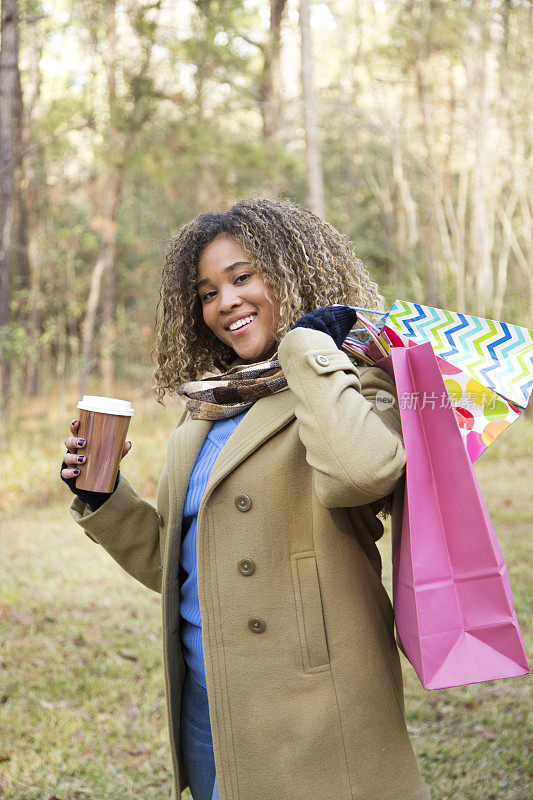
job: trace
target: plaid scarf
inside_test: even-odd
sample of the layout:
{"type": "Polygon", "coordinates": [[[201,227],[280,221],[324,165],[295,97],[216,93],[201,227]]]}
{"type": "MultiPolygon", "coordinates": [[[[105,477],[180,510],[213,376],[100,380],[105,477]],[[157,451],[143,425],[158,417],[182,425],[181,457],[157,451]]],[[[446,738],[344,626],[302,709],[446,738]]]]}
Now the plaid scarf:
{"type": "Polygon", "coordinates": [[[186,407],[191,413],[192,419],[217,420],[234,416],[251,407],[255,401],[262,397],[275,394],[287,388],[287,382],[275,353],[271,360],[245,365],[235,365],[222,374],[184,383],[178,389],[178,394],[187,398],[186,407]]]}

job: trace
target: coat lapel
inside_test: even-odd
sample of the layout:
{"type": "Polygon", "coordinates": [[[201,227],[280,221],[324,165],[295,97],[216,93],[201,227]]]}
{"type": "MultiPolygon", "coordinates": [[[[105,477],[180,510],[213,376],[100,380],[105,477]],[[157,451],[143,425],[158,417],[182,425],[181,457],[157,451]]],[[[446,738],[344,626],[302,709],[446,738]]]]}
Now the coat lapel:
{"type": "MultiPolygon", "coordinates": [[[[261,398],[250,408],[227,441],[217,458],[210,475],[206,489],[206,495],[246,458],[292,419],[297,399],[291,389],[286,389],[276,394],[261,398]]],[[[171,473],[174,478],[174,491],[173,504],[180,520],[191,473],[206,437],[212,425],[212,421],[187,419],[178,429],[172,440],[172,451],[169,455],[173,462],[171,473]]]]}
{"type": "Polygon", "coordinates": [[[206,487],[206,496],[234,469],[252,453],[295,417],[294,411],[297,399],[294,393],[290,389],[286,389],[273,395],[261,398],[255,402],[245,415],[222,449],[215,462],[206,487]]]}
{"type": "Polygon", "coordinates": [[[187,420],[177,429],[176,434],[172,439],[168,454],[171,498],[171,509],[176,512],[176,519],[181,523],[185,498],[190,477],[196,461],[206,437],[213,423],[207,420],[187,420]]]}

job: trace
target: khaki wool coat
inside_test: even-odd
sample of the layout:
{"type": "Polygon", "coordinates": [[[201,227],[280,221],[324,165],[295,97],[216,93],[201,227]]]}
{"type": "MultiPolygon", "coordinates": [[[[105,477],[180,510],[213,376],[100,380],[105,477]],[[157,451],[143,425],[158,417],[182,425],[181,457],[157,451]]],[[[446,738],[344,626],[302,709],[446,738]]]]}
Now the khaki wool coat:
{"type": "MultiPolygon", "coordinates": [[[[400,663],[393,635],[393,610],[381,580],[381,561],[375,542],[384,532],[376,513],[403,475],[405,462],[398,407],[378,400],[395,393],[393,381],[377,367],[356,367],[326,333],[297,327],[285,336],[277,352],[289,389],[256,401],[233,432],[215,462],[199,509],[197,525],[197,570],[203,649],[216,772],[221,800],[426,800],[428,793],[421,780],[405,724],[400,663]]],[[[157,510],[134,491],[122,474],[115,493],[94,513],[75,497],[70,512],[91,538],[104,547],[125,570],[151,589],[162,592],[164,667],[175,799],[188,784],[180,753],[180,706],[185,667],[180,644],[179,571],[182,511],[191,471],[212,423],[183,414],[168,443],[167,460],[158,486],[157,510]]]]}

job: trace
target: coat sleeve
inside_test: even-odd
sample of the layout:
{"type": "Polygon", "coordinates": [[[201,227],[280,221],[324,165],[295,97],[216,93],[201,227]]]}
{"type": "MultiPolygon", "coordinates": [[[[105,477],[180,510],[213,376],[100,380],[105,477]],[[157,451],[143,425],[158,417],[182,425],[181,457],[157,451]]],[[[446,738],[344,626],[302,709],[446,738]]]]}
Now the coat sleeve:
{"type": "Polygon", "coordinates": [[[401,432],[400,418],[394,382],[385,372],[375,367],[357,367],[344,352],[339,350],[327,333],[296,327],[288,333],[279,345],[278,357],[289,386],[298,398],[295,412],[299,425],[299,435],[306,449],[306,457],[315,474],[315,489],[320,500],[327,507],[351,507],[369,504],[389,495],[402,477],[406,459],[401,432]]]}
{"type": "MultiPolygon", "coordinates": [[[[76,522],[82,527],[89,538],[103,547],[123,569],[150,589],[160,592],[162,580],[162,551],[164,544],[169,516],[169,490],[167,465],[165,464],[158,486],[157,495],[157,509],[145,500],[130,484],[121,472],[117,488],[104,504],[94,512],[76,496],[71,503],[70,512],[76,522]]],[[[184,408],[176,426],[180,426],[186,418],[186,411],[184,408]]]]}
{"type": "Polygon", "coordinates": [[[158,485],[158,507],[164,512],[161,514],[137,492],[131,486],[127,479],[121,474],[117,488],[105,503],[94,512],[76,496],[71,503],[70,512],[74,519],[91,539],[102,546],[129,574],[154,591],[161,591],[160,521],[168,518],[168,513],[164,513],[165,502],[168,508],[168,484],[166,465],[158,485]]]}

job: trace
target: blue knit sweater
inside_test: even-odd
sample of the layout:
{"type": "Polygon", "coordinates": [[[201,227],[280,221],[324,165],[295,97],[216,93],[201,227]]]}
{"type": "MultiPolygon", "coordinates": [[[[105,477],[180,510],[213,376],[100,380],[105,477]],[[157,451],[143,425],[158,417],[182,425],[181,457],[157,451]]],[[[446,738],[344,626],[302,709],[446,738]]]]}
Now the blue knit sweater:
{"type": "Polygon", "coordinates": [[[181,544],[180,563],[187,576],[181,586],[180,593],[181,639],[184,658],[194,680],[206,689],[201,629],[201,619],[198,596],[196,546],[197,516],[212,468],[220,451],[247,411],[237,416],[215,421],[208,434],[192,471],[184,504],[182,528],[186,532],[181,544]]]}

